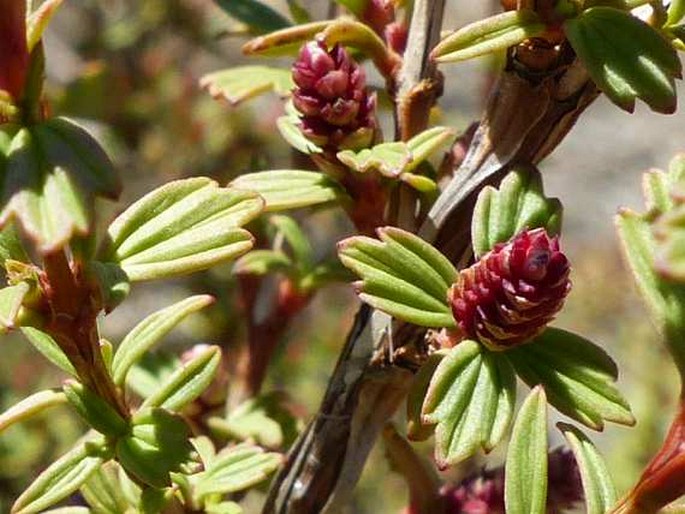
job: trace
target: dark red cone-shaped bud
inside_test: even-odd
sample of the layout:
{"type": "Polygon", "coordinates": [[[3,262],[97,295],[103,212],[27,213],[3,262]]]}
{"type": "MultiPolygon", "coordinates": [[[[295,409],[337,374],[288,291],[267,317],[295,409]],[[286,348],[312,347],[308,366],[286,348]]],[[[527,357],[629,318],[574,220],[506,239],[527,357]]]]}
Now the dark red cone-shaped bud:
{"type": "Polygon", "coordinates": [[[303,47],[292,69],[293,78],[296,85],[293,91],[293,104],[302,115],[301,128],[306,137],[319,146],[333,150],[346,148],[359,149],[367,147],[372,143],[376,126],[375,115],[375,95],[367,93],[365,73],[341,45],[336,45],[329,51],[322,42],[312,41],[303,47]]]}
{"type": "Polygon", "coordinates": [[[521,232],[507,243],[499,244],[472,266],[460,272],[459,277],[448,293],[454,317],[465,336],[480,341],[492,350],[503,350],[528,341],[540,333],[560,309],[571,286],[568,278],[570,267],[567,259],[559,248],[558,238],[549,236],[544,228],[521,232]]]}

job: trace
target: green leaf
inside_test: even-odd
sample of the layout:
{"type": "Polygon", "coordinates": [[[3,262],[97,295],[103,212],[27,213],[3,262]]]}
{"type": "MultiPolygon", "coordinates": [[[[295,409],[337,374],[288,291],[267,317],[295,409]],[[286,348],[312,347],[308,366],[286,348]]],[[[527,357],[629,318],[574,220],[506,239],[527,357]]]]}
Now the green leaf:
{"type": "Polygon", "coordinates": [[[67,399],[89,426],[106,436],[114,438],[125,434],[128,430],[128,424],[116,411],[116,410],[100,397],[82,384],[74,380],[66,380],[63,386],[63,391],[67,399]]]}
{"type": "MultiPolygon", "coordinates": [[[[665,278],[681,283],[685,282],[685,203],[683,194],[685,187],[685,154],[680,154],[671,161],[668,174],[657,170],[646,174],[646,180],[660,184],[661,202],[657,209],[651,205],[650,196],[647,196],[647,205],[649,213],[662,215],[654,223],[654,233],[656,237],[656,247],[655,266],[658,273],[665,278]]],[[[652,188],[646,188],[648,194],[652,188]]]]}
{"type": "Polygon", "coordinates": [[[454,136],[454,131],[446,127],[435,127],[419,134],[406,142],[395,142],[381,143],[369,149],[363,149],[358,152],[347,150],[342,151],[337,154],[338,159],[352,170],[362,173],[376,171],[387,177],[396,178],[415,169],[426,160],[435,152],[449,142],[454,136]]]}
{"type": "Polygon", "coordinates": [[[171,485],[169,473],[179,471],[184,464],[190,461],[193,448],[188,439],[191,431],[181,417],[160,408],[150,410],[140,411],[134,416],[131,433],[117,440],[115,450],[117,460],[126,471],[139,482],[157,488],[163,488],[171,485]]]}
{"type": "Polygon", "coordinates": [[[252,65],[231,68],[207,74],[200,79],[200,86],[208,91],[214,98],[227,100],[233,107],[242,102],[272,91],[283,97],[288,97],[294,86],[290,70],[265,66],[252,65]]]}
{"type": "Polygon", "coordinates": [[[218,6],[230,16],[238,20],[246,25],[255,32],[260,33],[271,32],[292,25],[283,15],[266,4],[257,0],[214,0],[218,6]]]}
{"type": "Polygon", "coordinates": [[[177,370],[163,383],[159,390],[145,400],[140,408],[142,409],[156,407],[161,407],[173,411],[179,411],[186,405],[201,395],[213,380],[221,360],[221,349],[216,346],[208,346],[207,348],[177,370]]]}
{"type": "Polygon", "coordinates": [[[208,514],[243,514],[243,510],[240,505],[234,502],[227,501],[215,504],[209,504],[205,506],[205,512],[208,514]]]}
{"type": "Polygon", "coordinates": [[[287,143],[297,150],[307,155],[322,153],[322,149],[311,141],[307,139],[300,129],[300,118],[299,114],[295,109],[292,102],[286,102],[286,114],[278,118],[277,123],[277,127],[281,135],[287,143]]]}
{"type": "Polygon", "coordinates": [[[129,370],[152,346],[158,342],[187,316],[213,303],[213,297],[206,295],[197,295],[186,299],[152,314],[147,317],[131,330],[121,343],[114,356],[112,367],[112,374],[115,384],[123,385],[129,370]]]}
{"type": "Polygon", "coordinates": [[[537,169],[520,167],[506,175],[498,189],[487,185],[479,193],[472,220],[472,241],[476,259],[489,251],[498,243],[505,242],[524,230],[544,227],[551,236],[560,231],[562,216],[562,206],[558,199],[547,198],[544,194],[541,175],[537,169]]]}
{"type": "Polygon", "coordinates": [[[546,30],[545,25],[534,11],[527,9],[510,11],[475,22],[460,29],[443,39],[431,52],[431,58],[438,62],[447,62],[460,61],[504,50],[520,43],[526,39],[540,35],[546,30]]]}
{"type": "Polygon", "coordinates": [[[130,505],[122,492],[115,464],[114,462],[110,462],[96,470],[81,487],[80,492],[93,509],[94,514],[127,514],[130,505]]]}
{"type": "Polygon", "coordinates": [[[115,200],[119,196],[121,185],[110,160],[94,138],[84,129],[73,121],[62,118],[53,118],[45,122],[21,129],[13,139],[7,156],[3,195],[3,208],[0,214],[0,224],[4,225],[15,217],[29,237],[35,240],[41,253],[46,253],[62,247],[74,236],[88,234],[91,230],[94,196],[101,196],[115,200]]]}
{"type": "Polygon", "coordinates": [[[353,14],[358,17],[362,16],[362,15],[368,4],[369,0],[335,0],[336,3],[346,8],[353,14]]]}
{"type": "Polygon", "coordinates": [[[21,332],[35,348],[51,362],[58,367],[75,378],[78,378],[76,371],[66,355],[50,335],[43,332],[33,327],[21,327],[21,332]]]}
{"type": "Polygon", "coordinates": [[[300,277],[298,284],[299,289],[304,292],[314,291],[330,284],[336,283],[349,282],[354,278],[350,271],[342,265],[342,264],[337,258],[334,260],[328,260],[318,263],[307,273],[300,277]]]}
{"type": "Polygon", "coordinates": [[[378,230],[380,241],[366,237],[351,237],[339,243],[338,248],[339,256],[344,265],[361,277],[362,281],[356,285],[361,299],[374,307],[400,319],[422,326],[435,327],[451,327],[455,324],[447,298],[447,291],[456,278],[457,272],[449,261],[437,250],[417,236],[394,227],[385,227],[378,230]]]}
{"type": "Polygon", "coordinates": [[[207,178],[200,177],[170,182],[141,198],[120,215],[109,227],[108,238],[100,252],[100,261],[118,263],[131,281],[157,279],[200,271],[242,255],[252,247],[253,239],[249,233],[237,227],[249,221],[261,212],[263,204],[261,199],[254,193],[218,187],[217,183],[207,178]]]}
{"type": "Polygon", "coordinates": [[[603,430],[605,420],[625,425],[633,425],[635,421],[628,404],[614,384],[619,374],[616,365],[604,350],[578,335],[560,329],[548,328],[545,332],[529,343],[505,352],[520,377],[531,387],[541,384],[544,388],[550,404],[564,414],[595,430],[603,430]]]}
{"type": "Polygon", "coordinates": [[[299,270],[303,273],[310,271],[313,267],[314,253],[308,238],[294,219],[284,215],[275,215],[270,217],[269,221],[277,230],[277,234],[281,234],[290,247],[294,259],[294,263],[299,270]]]}
{"type": "Polygon", "coordinates": [[[466,340],[456,345],[439,363],[428,387],[422,409],[422,421],[426,424],[436,424],[435,458],[438,466],[444,468],[456,464],[471,456],[481,447],[488,453],[502,439],[509,426],[514,409],[516,394],[516,381],[512,367],[502,356],[493,354],[474,341],[466,340]]]}
{"type": "Polygon", "coordinates": [[[7,224],[0,232],[0,265],[6,267],[5,261],[12,260],[30,264],[30,260],[22,244],[17,232],[16,227],[12,224],[7,224]]]}
{"type": "Polygon", "coordinates": [[[248,444],[241,444],[223,450],[207,465],[206,469],[200,476],[196,488],[197,495],[201,498],[213,494],[228,494],[246,489],[266,479],[282,463],[282,456],[277,453],[269,453],[258,447],[248,444]]]}
{"type": "Polygon", "coordinates": [[[438,366],[444,357],[448,354],[448,350],[439,350],[429,356],[427,360],[420,368],[414,377],[407,398],[406,407],[407,429],[407,438],[412,441],[422,441],[427,439],[434,434],[434,425],[423,422],[421,413],[431,380],[438,366]]]}
{"type": "Polygon", "coordinates": [[[45,30],[49,24],[54,14],[61,5],[64,0],[48,0],[41,4],[39,8],[32,12],[27,16],[26,25],[26,31],[27,47],[29,54],[40,41],[45,30]]]}
{"type": "Polygon", "coordinates": [[[126,381],[127,386],[142,398],[147,398],[156,392],[167,379],[178,367],[182,365],[180,360],[174,353],[168,352],[146,352],[141,358],[129,371],[126,381]]]}
{"type": "Polygon", "coordinates": [[[47,511],[43,511],[42,514],[92,514],[93,511],[86,507],[75,507],[63,507],[55,509],[51,509],[47,511]]]}
{"type": "Polygon", "coordinates": [[[88,265],[98,284],[100,293],[104,308],[106,313],[110,313],[127,297],[130,292],[130,282],[125,272],[118,264],[112,263],[106,263],[95,261],[90,261],[88,265]]]}
{"type": "Polygon", "coordinates": [[[585,66],[592,80],[617,105],[628,112],[633,112],[636,98],[640,98],[654,110],[663,113],[674,113],[677,103],[674,78],[681,78],[682,66],[676,52],[668,41],[646,23],[623,10],[600,6],[587,9],[564,23],[564,31],[571,45],[585,66]]]}
{"type": "Polygon", "coordinates": [[[66,403],[66,397],[62,392],[50,389],[38,392],[24,399],[13,405],[0,415],[0,433],[14,424],[28,419],[54,406],[66,403]]]}
{"type": "Polygon", "coordinates": [[[277,392],[272,392],[249,399],[230,411],[226,418],[209,418],[209,425],[211,430],[222,437],[241,441],[252,440],[263,446],[271,448],[278,448],[286,446],[297,437],[300,427],[296,419],[286,404],[287,398],[284,394],[277,392]]]}
{"type": "Polygon", "coordinates": [[[260,276],[274,273],[291,271],[293,264],[289,257],[280,250],[254,250],[237,260],[234,267],[234,273],[239,274],[250,274],[260,276]]]}
{"type": "Polygon", "coordinates": [[[666,25],[669,26],[675,25],[681,21],[685,15],[685,0],[672,0],[668,8],[667,19],[666,25]]]}
{"type": "Polygon", "coordinates": [[[564,436],[572,450],[579,469],[583,486],[587,514],[604,514],[610,511],[617,500],[616,490],[612,482],[610,473],[603,459],[591,441],[582,431],[571,425],[558,422],[557,426],[564,436]]]}
{"type": "Polygon", "coordinates": [[[241,175],[230,184],[231,187],[256,192],[265,200],[265,212],[271,212],[337,202],[348,198],[342,187],[334,180],[322,173],[298,170],[272,170],[241,175]]]}
{"type": "Polygon", "coordinates": [[[20,312],[24,298],[30,290],[30,286],[25,281],[18,284],[0,289],[0,333],[4,333],[16,327],[17,318],[20,312]]]}
{"type": "Polygon", "coordinates": [[[524,402],[517,416],[508,449],[505,470],[505,502],[507,514],[544,514],[546,510],[547,480],[547,406],[544,388],[538,386],[534,388],[524,402]]]}
{"type": "Polygon", "coordinates": [[[103,438],[98,437],[92,440],[80,443],[44,470],[16,501],[11,510],[12,514],[32,514],[39,513],[70,495],[80,487],[109,457],[103,438]]]}
{"type": "Polygon", "coordinates": [[[309,12],[302,3],[301,0],[287,0],[288,7],[291,15],[296,24],[302,24],[311,22],[311,16],[309,12]]]}
{"type": "Polygon", "coordinates": [[[287,55],[296,55],[304,43],[310,41],[327,27],[334,22],[330,20],[320,21],[288,27],[256,38],[246,43],[242,48],[243,54],[248,55],[278,56],[287,55]]]}

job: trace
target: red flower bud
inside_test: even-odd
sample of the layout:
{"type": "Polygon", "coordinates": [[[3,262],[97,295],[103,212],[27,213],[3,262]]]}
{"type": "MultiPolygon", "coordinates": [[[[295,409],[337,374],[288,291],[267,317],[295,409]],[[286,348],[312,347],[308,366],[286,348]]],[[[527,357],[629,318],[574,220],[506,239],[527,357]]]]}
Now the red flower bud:
{"type": "Polygon", "coordinates": [[[375,115],[375,95],[367,93],[365,73],[341,45],[335,45],[329,52],[323,43],[314,41],[306,44],[302,49],[292,69],[293,78],[296,86],[293,92],[293,104],[302,115],[301,126],[303,133],[317,145],[335,150],[343,148],[353,140],[355,146],[363,148],[371,144],[376,126],[375,115]]]}
{"type": "Polygon", "coordinates": [[[492,350],[503,350],[528,341],[543,331],[562,306],[571,286],[568,277],[570,268],[567,257],[560,251],[558,237],[550,237],[544,228],[522,232],[506,243],[497,245],[472,266],[462,271],[448,294],[455,320],[465,336],[480,341],[492,350]]]}

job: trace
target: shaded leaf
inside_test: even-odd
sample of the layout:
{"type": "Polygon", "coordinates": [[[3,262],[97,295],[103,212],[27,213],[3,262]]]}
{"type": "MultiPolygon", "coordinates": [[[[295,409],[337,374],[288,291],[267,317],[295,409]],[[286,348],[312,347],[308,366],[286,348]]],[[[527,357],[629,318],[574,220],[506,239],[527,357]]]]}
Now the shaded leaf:
{"type": "Polygon", "coordinates": [[[96,470],[81,487],[80,492],[92,508],[95,514],[126,514],[130,506],[122,492],[116,469],[114,462],[110,462],[96,470]]]}
{"type": "Polygon", "coordinates": [[[250,274],[260,276],[274,273],[283,272],[288,273],[293,264],[289,257],[280,250],[254,250],[240,258],[235,264],[234,269],[234,273],[239,274],[250,274]]]}
{"type": "Polygon", "coordinates": [[[200,79],[200,86],[205,89],[215,98],[225,99],[233,106],[262,94],[273,91],[282,97],[288,97],[294,86],[290,70],[265,66],[252,65],[231,68],[207,74],[200,79]]]}
{"type": "Polygon", "coordinates": [[[545,514],[546,510],[547,485],[548,481],[547,472],[548,459],[547,454],[547,406],[544,388],[538,386],[533,389],[522,405],[515,421],[508,449],[505,468],[505,497],[506,513],[511,514],[545,514]]]}
{"type": "Polygon", "coordinates": [[[603,430],[605,420],[625,425],[633,425],[635,421],[628,404],[615,385],[618,373],[616,365],[604,350],[578,335],[557,328],[547,328],[545,332],[529,343],[505,352],[520,377],[531,387],[541,384],[545,390],[549,403],[564,414],[595,430],[603,430]]]}
{"type": "Polygon", "coordinates": [[[205,350],[178,369],[161,385],[160,389],[146,399],[140,407],[142,409],[156,407],[161,407],[173,411],[178,411],[201,395],[213,380],[221,360],[221,349],[216,346],[208,346],[205,350]]]}
{"type": "Polygon", "coordinates": [[[78,377],[76,371],[66,355],[50,335],[43,332],[33,327],[21,327],[21,332],[35,348],[51,362],[62,370],[76,378],[78,377]]]}
{"type": "Polygon", "coordinates": [[[0,415],[0,433],[9,427],[16,423],[21,422],[54,406],[63,404],[67,401],[65,396],[62,392],[50,389],[41,391],[30,396],[16,403],[0,415]]]}
{"type": "Polygon", "coordinates": [[[558,423],[557,426],[566,439],[572,450],[580,473],[583,486],[587,514],[603,514],[610,511],[617,500],[616,490],[612,482],[610,473],[600,454],[588,437],[575,427],[564,423],[558,423]]]}
{"type": "Polygon", "coordinates": [[[261,33],[274,31],[292,25],[285,17],[265,3],[257,0],[214,0],[216,4],[230,16],[245,24],[256,32],[261,33]]]}
{"type": "Polygon", "coordinates": [[[491,250],[496,244],[505,242],[524,230],[544,227],[550,235],[557,234],[561,228],[562,208],[560,201],[555,198],[550,199],[544,195],[541,175],[537,169],[521,167],[510,172],[502,181],[499,188],[487,186],[479,193],[472,220],[472,240],[475,254],[477,258],[491,250]]]}
{"type": "Polygon", "coordinates": [[[475,22],[460,29],[444,38],[431,52],[431,57],[438,62],[447,62],[460,61],[496,52],[505,50],[522,42],[526,39],[542,34],[546,29],[544,24],[534,11],[528,9],[512,10],[475,22]]]}
{"type": "Polygon", "coordinates": [[[74,380],[66,380],[62,389],[68,401],[89,426],[108,437],[115,437],[123,435],[128,431],[128,424],[116,411],[116,410],[100,397],[82,384],[74,380]]]}
{"type": "Polygon", "coordinates": [[[422,422],[435,425],[435,456],[438,466],[443,468],[457,463],[471,456],[481,447],[488,453],[501,440],[509,426],[513,412],[516,395],[516,381],[511,365],[502,357],[487,350],[475,341],[465,340],[456,345],[439,363],[428,387],[422,409],[422,422]]]}
{"type": "Polygon", "coordinates": [[[249,221],[262,211],[262,200],[254,193],[223,188],[219,188],[215,181],[205,178],[193,178],[168,183],[143,197],[121,214],[109,227],[107,240],[100,252],[100,261],[118,263],[131,281],[156,279],[199,271],[243,254],[252,247],[253,239],[249,233],[237,227],[249,221]]]}
{"type": "Polygon", "coordinates": [[[447,290],[456,278],[457,272],[449,261],[437,250],[417,236],[394,227],[385,227],[378,230],[380,241],[366,237],[351,237],[339,243],[338,250],[340,258],[344,265],[361,277],[362,281],[357,284],[360,298],[371,305],[395,317],[418,325],[432,327],[450,327],[455,325],[447,299],[447,290]]]}
{"type": "Polygon", "coordinates": [[[44,470],[16,501],[11,510],[12,514],[31,514],[38,513],[67,497],[79,488],[109,457],[104,445],[104,439],[98,437],[90,441],[80,443],[44,470]]]}
{"type": "Polygon", "coordinates": [[[448,350],[439,350],[429,356],[427,360],[421,367],[414,377],[407,398],[406,407],[407,429],[407,438],[413,441],[422,441],[427,439],[434,434],[434,425],[423,423],[421,414],[422,409],[431,381],[436,369],[444,357],[448,354],[448,350]]]}
{"type": "Polygon", "coordinates": [[[123,385],[129,370],[152,346],[158,342],[175,327],[187,316],[213,303],[213,297],[206,295],[197,295],[186,299],[152,314],[147,317],[129,332],[117,349],[112,364],[112,374],[115,384],[123,385]]]}
{"type": "Polygon", "coordinates": [[[167,379],[178,367],[182,365],[180,360],[174,353],[168,352],[151,352],[147,351],[135,365],[130,368],[126,381],[128,387],[142,398],[147,398],[156,392],[167,379]]]}
{"type": "Polygon", "coordinates": [[[294,264],[302,273],[306,273],[312,269],[314,258],[314,252],[307,236],[293,218],[283,215],[275,215],[270,217],[269,222],[276,227],[278,234],[282,235],[290,248],[294,259],[294,264]]]}
{"type": "Polygon", "coordinates": [[[7,224],[0,232],[0,265],[6,267],[5,261],[12,260],[29,264],[30,260],[20,240],[16,229],[13,224],[7,224]]]}
{"type": "Polygon", "coordinates": [[[272,170],[245,174],[232,181],[230,185],[235,188],[256,192],[265,200],[265,212],[270,212],[305,207],[344,200],[347,196],[342,187],[334,180],[322,173],[299,170],[272,170]]]}
{"type": "Polygon", "coordinates": [[[675,112],[677,101],[674,79],[681,77],[682,66],[676,52],[668,41],[649,25],[628,12],[610,7],[597,6],[584,10],[576,17],[568,20],[564,23],[565,34],[576,53],[582,61],[594,82],[614,103],[623,109],[633,112],[636,98],[641,99],[657,112],[670,113],[675,112]]]}
{"type": "Polygon", "coordinates": [[[131,432],[117,440],[115,448],[117,460],[126,471],[139,482],[157,488],[163,488],[171,485],[169,473],[179,471],[182,465],[190,461],[193,448],[188,439],[191,431],[181,417],[160,408],[150,410],[140,411],[134,415],[131,432]]]}
{"type": "Polygon", "coordinates": [[[117,263],[105,263],[91,260],[88,264],[99,286],[102,303],[106,313],[110,313],[113,310],[127,297],[130,292],[130,282],[124,270],[117,263]]]}
{"type": "Polygon", "coordinates": [[[74,235],[87,235],[91,228],[94,196],[102,196],[113,199],[118,197],[121,187],[118,177],[109,159],[96,140],[83,128],[72,121],[64,118],[53,118],[45,122],[21,129],[14,137],[7,156],[6,171],[3,188],[3,208],[0,214],[0,224],[4,225],[14,217],[30,237],[36,241],[41,252],[47,252],[63,247],[74,235]]]}

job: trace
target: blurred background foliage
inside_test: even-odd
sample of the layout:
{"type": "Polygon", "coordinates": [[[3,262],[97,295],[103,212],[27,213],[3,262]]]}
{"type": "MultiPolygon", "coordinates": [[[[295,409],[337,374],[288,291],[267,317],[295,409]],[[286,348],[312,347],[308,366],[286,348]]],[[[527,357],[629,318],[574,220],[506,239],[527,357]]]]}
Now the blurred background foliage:
{"type": "MultiPolygon", "coordinates": [[[[199,77],[206,72],[246,62],[239,49],[249,35],[209,0],[67,0],[46,35],[48,90],[53,112],[77,118],[102,135],[124,179],[125,191],[120,204],[101,204],[100,221],[105,222],[138,196],[169,180],[196,175],[209,175],[223,184],[248,171],[294,167],[305,169],[312,166],[289,149],[275,129],[275,119],[282,113],[281,101],[270,95],[235,109],[215,101],[197,85],[199,77]]],[[[549,193],[559,196],[566,206],[565,248],[573,263],[574,288],[557,324],[574,330],[604,345],[620,364],[622,386],[639,422],[634,429],[612,426],[597,438],[621,491],[627,487],[658,446],[672,414],[678,388],[675,372],[646,316],[621,261],[611,219],[618,205],[639,205],[639,175],[646,167],[665,166],[673,153],[684,148],[684,115],[665,117],[641,109],[632,117],[601,101],[591,108],[561,148],[542,167],[549,193]]],[[[348,286],[325,288],[290,327],[271,368],[265,391],[286,391],[294,411],[305,420],[316,410],[357,304],[348,286]]],[[[102,321],[104,335],[115,343],[146,314],[196,292],[209,292],[220,300],[202,315],[194,317],[168,338],[163,351],[178,353],[200,342],[223,345],[229,363],[244,331],[230,268],[221,268],[183,280],[149,287],[139,285],[119,310],[102,321]]],[[[0,512],[6,512],[15,497],[44,466],[66,449],[84,431],[78,419],[62,406],[7,431],[0,440],[0,512]]],[[[39,389],[55,386],[62,377],[18,337],[6,337],[0,362],[0,410],[39,389]]],[[[446,69],[446,92],[435,119],[462,130],[476,117],[493,77],[493,63],[482,60],[446,69]]],[[[400,512],[406,503],[407,489],[401,478],[390,470],[379,443],[368,465],[348,512],[400,512]]],[[[299,212],[299,219],[321,257],[333,255],[335,242],[353,231],[339,211],[299,212]]],[[[448,1],[447,27],[453,28],[485,15],[497,2],[448,1]]],[[[312,0],[304,2],[318,19],[324,17],[328,2],[312,0]]],[[[485,459],[449,472],[456,479],[485,464],[485,459]]],[[[380,87],[382,82],[370,72],[371,82],[380,87]]],[[[500,464],[497,454],[489,462],[500,464]]]]}

